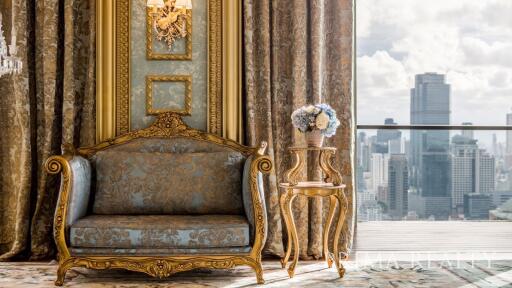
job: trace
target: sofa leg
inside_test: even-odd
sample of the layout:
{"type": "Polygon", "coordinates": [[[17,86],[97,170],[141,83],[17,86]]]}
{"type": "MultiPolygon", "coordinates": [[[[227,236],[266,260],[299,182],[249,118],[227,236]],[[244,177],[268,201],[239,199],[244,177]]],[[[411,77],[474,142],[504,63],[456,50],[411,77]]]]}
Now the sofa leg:
{"type": "Polygon", "coordinates": [[[263,263],[259,262],[252,265],[251,265],[255,272],[256,273],[257,281],[258,284],[264,284],[265,282],[264,278],[263,277],[263,269],[262,264],[263,263]]]}
{"type": "Polygon", "coordinates": [[[58,286],[63,286],[65,278],[66,273],[68,269],[64,267],[60,266],[59,267],[57,271],[57,278],[55,282],[55,285],[58,286]]]}

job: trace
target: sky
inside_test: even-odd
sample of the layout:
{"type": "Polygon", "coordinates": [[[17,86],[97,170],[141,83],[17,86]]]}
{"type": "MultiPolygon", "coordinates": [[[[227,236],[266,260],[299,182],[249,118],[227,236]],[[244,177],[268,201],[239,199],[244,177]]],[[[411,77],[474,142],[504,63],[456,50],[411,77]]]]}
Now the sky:
{"type": "Polygon", "coordinates": [[[472,122],[476,125],[505,125],[506,113],[512,112],[512,0],[357,0],[357,88],[358,124],[383,124],[384,118],[393,118],[400,124],[409,124],[410,89],[414,86],[414,74],[434,72],[445,74],[447,83],[451,85],[451,124],[459,125],[463,122],[472,122]]]}

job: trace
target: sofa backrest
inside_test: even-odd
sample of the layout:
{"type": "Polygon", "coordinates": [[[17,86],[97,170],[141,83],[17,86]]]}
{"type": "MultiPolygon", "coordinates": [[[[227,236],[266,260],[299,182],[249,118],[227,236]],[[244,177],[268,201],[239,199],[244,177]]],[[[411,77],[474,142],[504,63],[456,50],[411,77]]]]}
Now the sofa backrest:
{"type": "Polygon", "coordinates": [[[219,145],[215,143],[197,140],[189,138],[180,137],[170,138],[171,139],[161,138],[144,138],[136,139],[121,145],[110,147],[107,151],[143,152],[177,153],[187,153],[210,152],[235,152],[232,148],[219,145]]]}
{"type": "Polygon", "coordinates": [[[140,139],[96,153],[91,160],[95,174],[95,194],[92,213],[100,214],[243,214],[242,185],[242,179],[243,167],[246,159],[244,155],[227,147],[186,138],[164,139],[153,139],[140,139]]]}

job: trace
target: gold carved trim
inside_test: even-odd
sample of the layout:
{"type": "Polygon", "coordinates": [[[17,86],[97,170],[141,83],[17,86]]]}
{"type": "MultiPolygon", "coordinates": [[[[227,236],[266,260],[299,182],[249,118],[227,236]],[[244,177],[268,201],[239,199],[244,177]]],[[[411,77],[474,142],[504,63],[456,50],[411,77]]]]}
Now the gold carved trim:
{"type": "Polygon", "coordinates": [[[264,141],[259,148],[246,147],[234,141],[188,127],[182,120],[180,116],[174,113],[162,113],[150,127],[132,132],[106,141],[94,146],[82,148],[76,150],[71,146],[63,146],[63,156],[53,156],[48,159],[45,164],[46,171],[51,174],[62,174],[61,185],[54,222],[54,236],[58,252],[59,265],[55,285],[62,286],[64,282],[66,272],[73,267],[85,267],[91,269],[109,269],[118,268],[145,273],[152,276],[161,278],[169,276],[175,273],[198,268],[207,268],[222,269],[229,268],[239,265],[247,265],[254,269],[259,284],[264,284],[261,256],[267,230],[262,195],[263,191],[259,191],[258,179],[260,173],[268,173],[272,171],[273,167],[271,159],[265,155],[267,145],[264,141]],[[156,257],[140,256],[101,255],[91,255],[85,256],[71,255],[67,245],[66,218],[68,206],[68,201],[73,192],[73,172],[69,161],[76,157],[91,158],[96,152],[142,138],[172,138],[174,137],[183,137],[228,147],[240,152],[247,156],[253,157],[251,162],[249,180],[253,205],[253,216],[255,220],[255,228],[254,239],[251,251],[246,253],[215,255],[164,255],[156,257]]]}
{"type": "Polygon", "coordinates": [[[248,156],[256,152],[255,148],[251,148],[240,144],[232,140],[223,138],[215,134],[202,131],[192,128],[185,124],[180,115],[170,112],[166,112],[158,115],[154,123],[148,128],[133,131],[114,138],[108,139],[103,142],[91,147],[84,147],[77,150],[79,154],[87,158],[91,157],[97,152],[113,146],[120,145],[141,138],[167,138],[182,137],[189,138],[204,142],[208,142],[223,146],[225,146],[240,152],[245,155],[248,156]]]}
{"type": "Polygon", "coordinates": [[[153,26],[153,16],[150,8],[148,8],[146,13],[147,17],[146,30],[146,51],[147,59],[152,60],[192,60],[192,10],[188,9],[187,10],[187,36],[185,37],[186,45],[186,50],[184,54],[169,54],[157,53],[153,52],[153,41],[155,40],[153,34],[154,29],[153,26]]]}
{"type": "Polygon", "coordinates": [[[116,75],[116,93],[115,97],[116,109],[116,135],[120,135],[130,131],[130,88],[131,86],[130,79],[130,21],[131,9],[130,0],[116,0],[116,9],[115,13],[116,19],[115,31],[116,39],[116,67],[115,71],[116,75]]]}
{"type": "Polygon", "coordinates": [[[146,102],[147,114],[152,115],[156,115],[167,112],[172,112],[181,115],[187,116],[191,115],[192,109],[192,75],[147,75],[146,78],[146,102]],[[184,108],[179,110],[167,109],[155,109],[153,106],[153,82],[181,82],[185,83],[184,108]]]}
{"type": "Polygon", "coordinates": [[[161,279],[177,273],[199,268],[220,269],[226,269],[241,265],[246,265],[251,267],[256,273],[258,284],[264,284],[263,271],[261,261],[257,261],[250,255],[198,255],[194,257],[186,256],[155,257],[133,256],[120,257],[108,256],[70,257],[60,263],[57,272],[56,286],[63,286],[66,272],[73,267],[81,267],[98,270],[117,269],[122,269],[145,273],[151,276],[160,278],[161,279]]]}
{"type": "Polygon", "coordinates": [[[208,21],[209,25],[208,30],[208,108],[208,131],[218,135],[222,135],[222,124],[223,102],[222,95],[223,91],[222,72],[223,74],[222,51],[223,47],[222,42],[222,24],[223,20],[222,9],[222,0],[208,0],[208,21]]]}

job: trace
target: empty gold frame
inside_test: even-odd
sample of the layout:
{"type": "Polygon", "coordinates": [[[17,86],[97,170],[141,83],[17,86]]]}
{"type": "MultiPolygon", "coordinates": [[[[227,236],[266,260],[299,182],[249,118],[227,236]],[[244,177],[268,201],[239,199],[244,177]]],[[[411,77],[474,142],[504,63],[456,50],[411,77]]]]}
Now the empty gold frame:
{"type": "Polygon", "coordinates": [[[191,115],[192,109],[192,76],[188,75],[173,75],[169,76],[161,75],[147,75],[146,78],[146,101],[147,113],[150,115],[156,115],[167,112],[172,112],[180,115],[187,116],[191,115]],[[154,101],[153,88],[153,84],[156,82],[181,82],[185,84],[184,103],[183,109],[177,109],[179,110],[171,109],[155,108],[153,105],[154,101]]]}
{"type": "MultiPolygon", "coordinates": [[[[242,127],[241,94],[241,54],[241,5],[239,1],[225,0],[206,0],[208,5],[207,38],[208,45],[207,92],[207,131],[219,135],[223,135],[228,138],[239,141],[243,139],[242,127]]],[[[130,95],[131,91],[130,82],[130,6],[131,0],[96,0],[97,30],[97,78],[96,82],[97,102],[97,113],[96,122],[98,143],[110,138],[124,134],[130,131],[130,95]]]]}
{"type": "MultiPolygon", "coordinates": [[[[155,39],[154,30],[154,17],[151,9],[147,7],[146,40],[146,51],[147,59],[152,60],[192,60],[192,10],[185,10],[186,16],[186,35],[184,38],[185,42],[185,53],[181,54],[175,54],[169,51],[169,53],[158,53],[153,50],[153,43],[155,39]]],[[[171,41],[168,39],[156,40],[165,42],[169,46],[171,41]]],[[[182,23],[174,23],[169,25],[169,29],[173,29],[174,25],[178,25],[182,23]]],[[[182,38],[173,38],[172,43],[174,44],[176,40],[180,39],[182,38]]]]}

